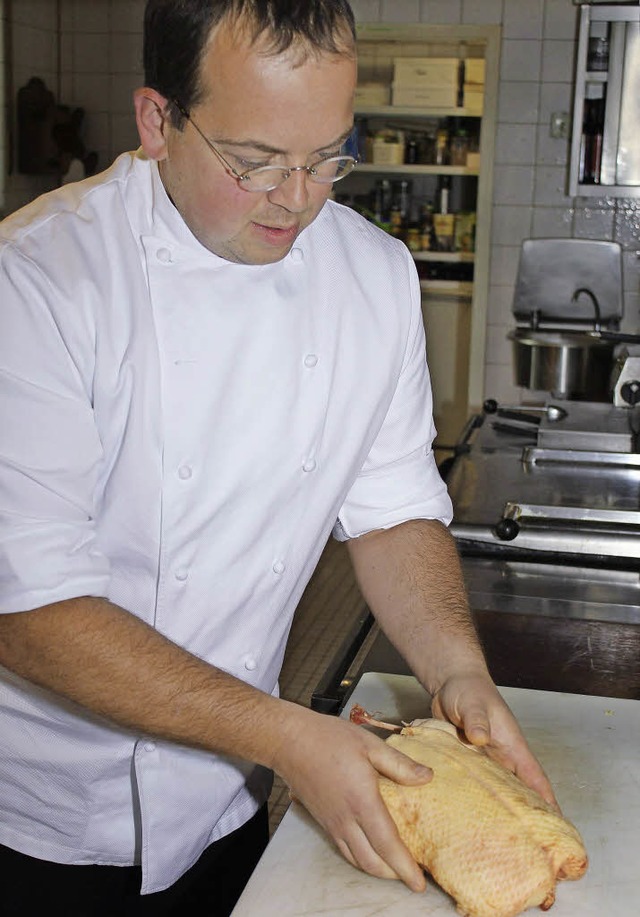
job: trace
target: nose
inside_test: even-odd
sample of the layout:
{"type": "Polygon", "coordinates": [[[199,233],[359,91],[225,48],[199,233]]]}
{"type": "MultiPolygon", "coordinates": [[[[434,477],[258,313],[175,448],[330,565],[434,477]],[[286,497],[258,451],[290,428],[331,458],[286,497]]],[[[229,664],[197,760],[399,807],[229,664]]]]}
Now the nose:
{"type": "Polygon", "coordinates": [[[302,169],[298,170],[292,170],[288,178],[280,185],[268,193],[269,200],[273,203],[277,204],[285,208],[292,213],[302,213],[307,209],[309,200],[308,187],[308,174],[306,170],[302,169]]]}

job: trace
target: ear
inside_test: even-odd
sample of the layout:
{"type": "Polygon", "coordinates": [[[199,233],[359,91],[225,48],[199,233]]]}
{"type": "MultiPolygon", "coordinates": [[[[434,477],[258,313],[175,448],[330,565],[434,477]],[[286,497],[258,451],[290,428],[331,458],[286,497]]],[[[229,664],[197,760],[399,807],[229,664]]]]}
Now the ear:
{"type": "Polygon", "coordinates": [[[155,90],[146,87],[135,90],[133,99],[134,103],[137,126],[142,147],[148,158],[159,161],[166,159],[168,155],[167,144],[167,133],[170,128],[168,117],[166,113],[167,99],[155,90]]]}

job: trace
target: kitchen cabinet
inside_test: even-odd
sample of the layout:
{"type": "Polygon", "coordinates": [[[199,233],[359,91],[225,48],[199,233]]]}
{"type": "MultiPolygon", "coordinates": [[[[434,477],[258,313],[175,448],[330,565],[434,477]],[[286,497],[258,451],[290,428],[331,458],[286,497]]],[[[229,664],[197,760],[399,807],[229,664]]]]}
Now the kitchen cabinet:
{"type": "Polygon", "coordinates": [[[572,196],[597,197],[640,197],[640,115],[637,104],[640,87],[640,7],[636,5],[585,5],[581,6],[574,95],[572,139],[569,180],[569,192],[572,196]]]}
{"type": "Polygon", "coordinates": [[[336,197],[400,235],[411,249],[420,276],[429,361],[434,393],[434,411],[440,445],[453,442],[472,409],[481,403],[484,384],[485,335],[488,290],[491,196],[500,39],[500,26],[450,26],[383,24],[364,25],[358,28],[359,77],[356,110],[361,160],[357,168],[336,190],[336,197]],[[394,226],[401,204],[394,208],[395,196],[409,192],[411,202],[400,232],[394,226]],[[429,247],[425,249],[424,211],[431,202],[435,224],[431,231],[429,247]],[[384,193],[392,216],[384,218],[376,203],[384,193]],[[442,208],[458,218],[453,228],[438,217],[442,208]],[[448,142],[445,150],[439,145],[446,131],[448,142]],[[389,143],[379,146],[385,134],[389,143]]]}

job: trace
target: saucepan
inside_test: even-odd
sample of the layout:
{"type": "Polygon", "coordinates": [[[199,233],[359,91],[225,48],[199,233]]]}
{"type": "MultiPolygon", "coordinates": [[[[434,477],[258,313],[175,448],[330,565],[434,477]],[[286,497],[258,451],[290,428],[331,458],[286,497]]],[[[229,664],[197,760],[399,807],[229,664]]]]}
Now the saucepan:
{"type": "Polygon", "coordinates": [[[513,343],[515,385],[535,390],[550,392],[557,398],[584,398],[595,401],[610,401],[610,380],[614,359],[614,350],[617,344],[625,342],[627,338],[636,337],[640,342],[640,336],[618,334],[614,332],[593,331],[537,330],[518,328],[508,334],[513,343]]]}

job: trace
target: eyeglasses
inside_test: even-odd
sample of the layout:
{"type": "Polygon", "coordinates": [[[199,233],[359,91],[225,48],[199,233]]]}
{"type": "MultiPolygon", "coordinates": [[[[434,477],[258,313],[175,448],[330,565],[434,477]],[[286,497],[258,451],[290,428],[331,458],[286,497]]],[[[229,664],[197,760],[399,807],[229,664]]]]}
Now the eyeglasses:
{"type": "MultiPolygon", "coordinates": [[[[227,160],[202,131],[181,104],[176,99],[174,103],[180,114],[188,120],[223,165],[238,181],[242,189],[251,192],[270,192],[282,184],[295,172],[306,172],[312,182],[320,184],[332,184],[344,178],[353,170],[357,163],[357,157],[350,155],[342,155],[321,159],[308,166],[273,166],[269,165],[250,168],[243,172],[238,172],[227,160]]],[[[353,142],[351,136],[347,143],[353,142]]]]}

